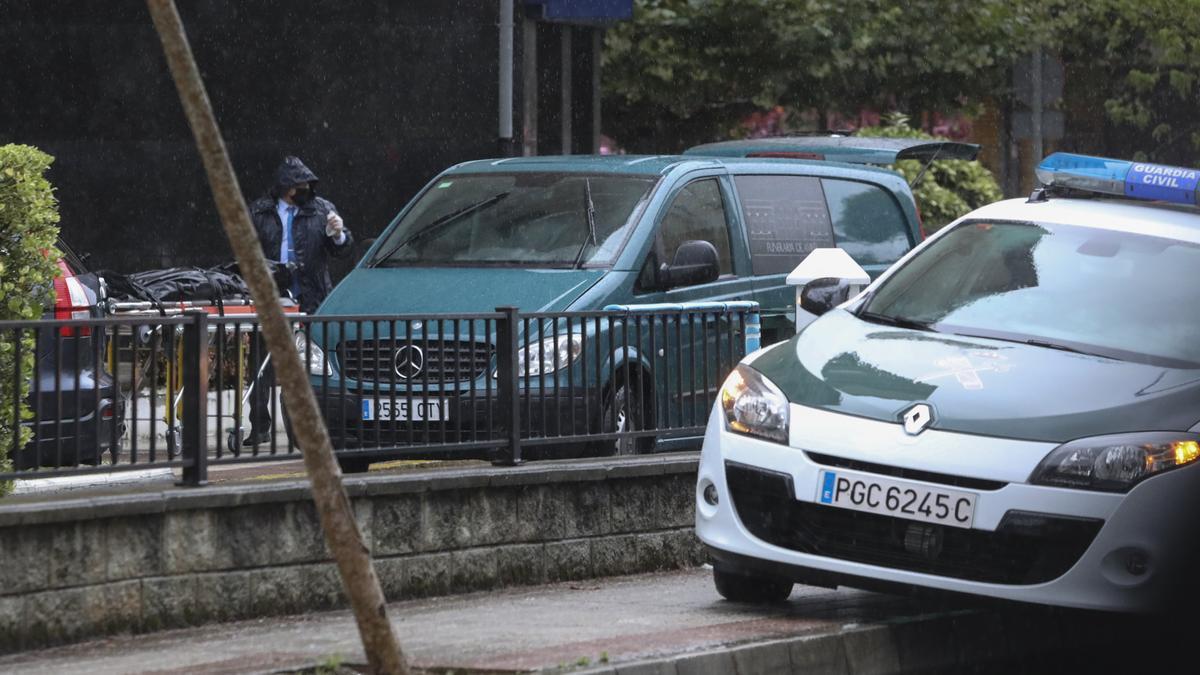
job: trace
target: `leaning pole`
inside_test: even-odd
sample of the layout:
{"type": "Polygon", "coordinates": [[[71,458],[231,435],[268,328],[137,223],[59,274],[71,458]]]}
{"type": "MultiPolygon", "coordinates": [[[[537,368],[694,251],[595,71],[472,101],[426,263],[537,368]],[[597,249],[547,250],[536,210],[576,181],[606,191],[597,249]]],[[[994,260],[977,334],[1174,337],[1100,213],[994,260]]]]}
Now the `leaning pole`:
{"type": "Polygon", "coordinates": [[[354,614],[370,667],[377,674],[408,674],[408,665],[387,615],[383,593],[342,483],[330,438],[302,364],[281,305],[278,290],[269,271],[210,104],[174,0],[146,0],[204,166],[223,225],[242,274],[249,287],[261,321],[263,336],[275,366],[285,404],[290,411],[294,436],[301,449],[328,550],[333,554],[354,614]]]}

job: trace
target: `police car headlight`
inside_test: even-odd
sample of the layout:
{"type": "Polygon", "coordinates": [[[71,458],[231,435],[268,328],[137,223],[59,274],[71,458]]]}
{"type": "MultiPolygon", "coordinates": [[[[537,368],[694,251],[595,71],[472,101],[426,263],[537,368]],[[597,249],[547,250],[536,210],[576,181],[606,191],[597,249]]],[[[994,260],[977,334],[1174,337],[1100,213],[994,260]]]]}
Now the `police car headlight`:
{"type": "Polygon", "coordinates": [[[720,400],[725,416],[726,428],[732,432],[755,436],[784,444],[788,443],[789,407],[787,399],[780,389],[764,376],[751,368],[740,364],[727,378],[721,389],[720,400]]]}
{"type": "Polygon", "coordinates": [[[518,375],[522,377],[548,374],[567,367],[579,356],[582,350],[582,337],[578,335],[560,335],[546,338],[537,343],[532,343],[525,347],[519,348],[517,354],[517,365],[518,375]]]}
{"type": "Polygon", "coordinates": [[[1157,433],[1152,433],[1106,436],[1069,442],[1052,451],[1031,475],[1030,482],[1034,484],[1113,492],[1125,492],[1139,482],[1154,475],[1195,462],[1200,456],[1200,435],[1184,433],[1157,433]]]}
{"type": "Polygon", "coordinates": [[[322,349],[314,342],[309,340],[306,333],[298,330],[294,335],[295,344],[301,360],[306,363],[306,368],[311,375],[332,375],[332,369],[328,362],[322,349]]]}

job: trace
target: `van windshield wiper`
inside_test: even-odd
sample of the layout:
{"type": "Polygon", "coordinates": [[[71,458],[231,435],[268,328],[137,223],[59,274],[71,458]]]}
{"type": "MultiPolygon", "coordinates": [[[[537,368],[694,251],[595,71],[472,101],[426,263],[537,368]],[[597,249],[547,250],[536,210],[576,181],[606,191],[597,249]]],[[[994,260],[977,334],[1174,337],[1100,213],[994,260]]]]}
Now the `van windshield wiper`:
{"type": "Polygon", "coordinates": [[[506,191],[466,206],[436,219],[423,228],[402,240],[382,255],[371,262],[370,267],[376,267],[390,258],[400,250],[411,244],[426,238],[454,222],[470,214],[491,206],[508,197],[511,193],[506,191]]]}
{"type": "MultiPolygon", "coordinates": [[[[590,179],[585,177],[584,185],[585,211],[586,223],[589,232],[591,245],[598,247],[595,219],[595,210],[590,187],[590,179]]],[[[574,265],[576,268],[580,267],[583,255],[590,240],[585,238],[579,249],[575,258],[574,265]]]]}
{"type": "Polygon", "coordinates": [[[862,311],[857,314],[858,317],[868,322],[924,331],[933,331],[932,322],[926,322],[907,318],[862,311]]]}

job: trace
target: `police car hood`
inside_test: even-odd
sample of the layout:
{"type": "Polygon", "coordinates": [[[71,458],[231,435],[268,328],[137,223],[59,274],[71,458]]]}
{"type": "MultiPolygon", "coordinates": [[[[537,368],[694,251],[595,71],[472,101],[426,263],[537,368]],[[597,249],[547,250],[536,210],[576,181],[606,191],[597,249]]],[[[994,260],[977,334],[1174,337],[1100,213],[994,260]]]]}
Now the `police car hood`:
{"type": "Polygon", "coordinates": [[[395,267],[391,268],[357,268],[342,280],[318,310],[317,315],[346,314],[423,314],[491,312],[502,306],[516,306],[526,312],[565,310],[604,275],[604,270],[594,269],[577,270],[439,267],[395,267]]]}
{"type": "Polygon", "coordinates": [[[891,327],[864,322],[845,310],[835,310],[809,325],[798,337],[762,352],[750,365],[778,385],[792,403],[866,418],[899,423],[901,413],[915,402],[929,402],[935,410],[932,429],[1057,443],[1088,436],[1137,431],[1184,431],[1192,427],[1200,416],[1200,371],[1134,363],[1010,342],[891,327]]]}

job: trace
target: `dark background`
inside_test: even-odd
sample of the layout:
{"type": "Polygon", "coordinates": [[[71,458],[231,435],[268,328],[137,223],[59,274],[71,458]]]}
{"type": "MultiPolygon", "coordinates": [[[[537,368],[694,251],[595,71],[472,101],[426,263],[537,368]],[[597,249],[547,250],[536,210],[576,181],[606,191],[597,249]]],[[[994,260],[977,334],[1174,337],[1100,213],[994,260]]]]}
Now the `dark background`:
{"type": "MultiPolygon", "coordinates": [[[[522,51],[525,30],[535,30],[537,99],[536,153],[562,152],[558,126],[562,31],[573,31],[572,67],[579,82],[590,75],[593,27],[536,22],[543,8],[517,0],[514,39],[514,143],[498,143],[498,0],[356,0],[352,2],[237,0],[180,0],[179,8],[246,200],[264,194],[283,155],[296,154],[321,178],[318,193],[334,202],[360,243],[377,235],[412,196],[439,171],[460,161],[501,155],[522,147],[522,51]]],[[[211,265],[232,260],[193,141],[145,5],[141,0],[4,0],[0,30],[0,142],[36,145],[56,158],[49,176],[59,200],[63,238],[77,250],[89,255],[88,267],[126,272],[170,266],[211,265]]],[[[591,152],[591,88],[577,85],[573,149],[591,152]]],[[[338,261],[337,277],[354,263],[338,261]]]]}

